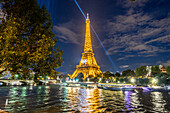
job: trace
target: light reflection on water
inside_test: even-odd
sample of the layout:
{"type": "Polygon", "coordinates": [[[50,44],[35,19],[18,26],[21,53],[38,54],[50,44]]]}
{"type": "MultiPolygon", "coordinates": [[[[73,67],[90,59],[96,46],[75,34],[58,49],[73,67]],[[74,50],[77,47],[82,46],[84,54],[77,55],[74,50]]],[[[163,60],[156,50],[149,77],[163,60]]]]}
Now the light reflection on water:
{"type": "Polygon", "coordinates": [[[45,113],[68,112],[70,113],[75,112],[113,112],[117,113],[118,112],[170,112],[170,94],[169,94],[165,92],[148,92],[142,93],[144,92],[116,91],[112,91],[95,88],[75,87],[68,87],[56,86],[52,85],[50,86],[30,86],[8,87],[0,87],[0,109],[2,109],[10,112],[11,113],[15,113],[19,112],[26,113],[45,113]],[[5,108],[5,102],[7,98],[8,100],[8,104],[5,108]]]}
{"type": "Polygon", "coordinates": [[[164,107],[165,109],[166,102],[163,98],[162,93],[160,92],[152,92],[151,94],[152,100],[152,104],[153,102],[154,107],[153,107],[155,111],[160,111],[165,112],[164,107]]]}
{"type": "Polygon", "coordinates": [[[75,87],[77,88],[73,87],[67,87],[67,96],[68,100],[71,100],[68,102],[68,106],[72,107],[70,108],[76,111],[83,112],[100,112],[104,111],[104,108],[99,108],[102,106],[101,99],[99,95],[103,94],[102,93],[100,89],[96,88],[92,89],[94,88],[89,89],[81,88],[82,89],[75,87]]]}

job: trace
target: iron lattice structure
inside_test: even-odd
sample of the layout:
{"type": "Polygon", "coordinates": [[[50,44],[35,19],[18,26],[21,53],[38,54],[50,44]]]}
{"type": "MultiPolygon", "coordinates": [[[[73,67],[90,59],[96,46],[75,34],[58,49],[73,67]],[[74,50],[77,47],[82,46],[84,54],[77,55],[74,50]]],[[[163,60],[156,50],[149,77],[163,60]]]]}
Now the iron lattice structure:
{"type": "Polygon", "coordinates": [[[76,66],[76,69],[72,75],[70,75],[70,78],[73,79],[76,77],[77,77],[78,74],[82,73],[84,77],[84,79],[88,77],[89,75],[93,75],[91,76],[95,77],[97,73],[98,74],[102,74],[101,69],[100,71],[100,66],[98,66],[95,58],[94,55],[92,47],[91,37],[90,28],[90,21],[89,16],[87,13],[86,25],[85,40],[84,48],[84,52],[82,54],[81,60],[79,64],[79,65],[76,66]]]}

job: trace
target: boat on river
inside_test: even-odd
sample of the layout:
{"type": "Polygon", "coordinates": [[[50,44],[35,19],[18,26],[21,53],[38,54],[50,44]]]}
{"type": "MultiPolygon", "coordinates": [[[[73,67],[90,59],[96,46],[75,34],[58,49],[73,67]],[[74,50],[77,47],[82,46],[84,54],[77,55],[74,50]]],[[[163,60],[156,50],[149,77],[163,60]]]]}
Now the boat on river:
{"type": "Polygon", "coordinates": [[[169,92],[170,90],[170,89],[166,88],[168,87],[155,86],[150,86],[152,87],[142,87],[144,93],[145,92],[169,92]]]}
{"type": "Polygon", "coordinates": [[[123,87],[122,90],[125,91],[135,91],[136,88],[134,87],[123,87]]]}
{"type": "Polygon", "coordinates": [[[103,87],[103,89],[114,91],[119,91],[123,89],[120,87],[103,87]]]}
{"type": "Polygon", "coordinates": [[[109,83],[111,84],[107,83],[109,84],[102,83],[99,83],[98,86],[98,88],[107,90],[116,91],[121,91],[119,90],[126,91],[134,91],[135,90],[135,86],[134,88],[131,84],[117,84],[109,83]]]}
{"type": "Polygon", "coordinates": [[[97,88],[102,89],[103,89],[103,86],[97,86],[97,88]]]}

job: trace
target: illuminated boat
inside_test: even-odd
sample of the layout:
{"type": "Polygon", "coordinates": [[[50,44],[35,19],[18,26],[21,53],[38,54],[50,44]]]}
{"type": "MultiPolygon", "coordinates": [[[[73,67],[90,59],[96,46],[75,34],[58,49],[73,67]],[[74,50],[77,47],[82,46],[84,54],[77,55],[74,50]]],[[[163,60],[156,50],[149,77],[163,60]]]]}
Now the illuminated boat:
{"type": "Polygon", "coordinates": [[[168,92],[169,90],[165,87],[155,86],[151,86],[153,87],[142,87],[144,93],[145,92],[168,92]]]}
{"type": "Polygon", "coordinates": [[[103,89],[114,91],[118,91],[122,90],[122,87],[103,87],[103,89]]]}
{"type": "Polygon", "coordinates": [[[136,89],[133,87],[122,87],[122,90],[125,91],[134,91],[136,89]]]}

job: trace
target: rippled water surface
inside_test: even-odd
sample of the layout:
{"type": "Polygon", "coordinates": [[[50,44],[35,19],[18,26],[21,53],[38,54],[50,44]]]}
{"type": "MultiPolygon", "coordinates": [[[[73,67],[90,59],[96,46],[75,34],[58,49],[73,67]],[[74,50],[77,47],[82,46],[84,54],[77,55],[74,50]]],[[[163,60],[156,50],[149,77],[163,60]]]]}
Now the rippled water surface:
{"type": "Polygon", "coordinates": [[[170,111],[170,92],[144,92],[116,91],[112,91],[95,88],[75,87],[68,87],[51,85],[49,86],[32,86],[34,87],[27,86],[11,87],[7,86],[3,87],[0,87],[0,109],[2,109],[11,113],[55,113],[60,112],[58,113],[67,112],[71,113],[74,112],[97,112],[95,113],[102,112],[111,113],[126,112],[130,112],[134,113],[139,112],[151,112],[155,113],[155,112],[159,113],[162,112],[169,113],[170,111]],[[5,104],[7,98],[8,100],[8,104],[6,107],[5,104]]]}

